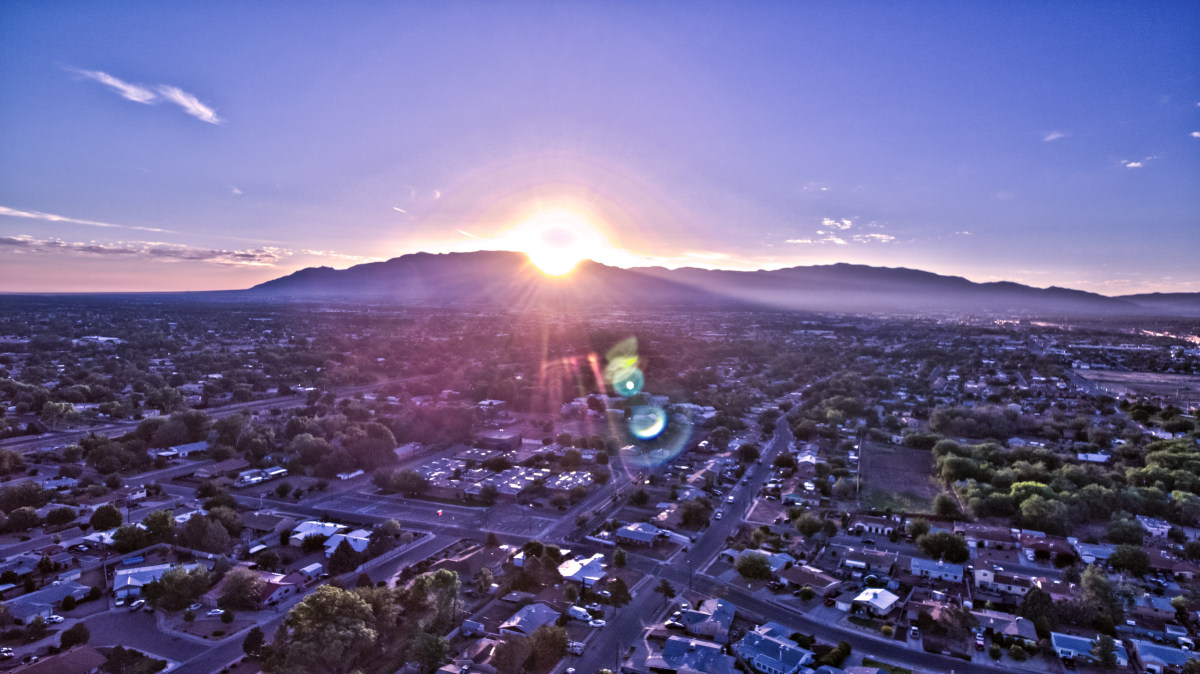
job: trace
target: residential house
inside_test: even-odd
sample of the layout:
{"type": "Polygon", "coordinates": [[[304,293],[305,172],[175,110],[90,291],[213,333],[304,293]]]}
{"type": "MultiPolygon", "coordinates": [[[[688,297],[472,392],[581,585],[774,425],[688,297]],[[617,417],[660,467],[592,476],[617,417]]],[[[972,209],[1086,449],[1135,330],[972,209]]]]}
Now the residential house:
{"type": "Polygon", "coordinates": [[[748,632],[733,647],[734,653],[751,667],[753,671],[763,674],[797,674],[813,661],[814,653],[802,648],[788,637],[792,632],[778,623],[768,622],[748,632]]]}
{"type": "Polygon", "coordinates": [[[72,597],[77,601],[84,599],[90,591],[90,587],[71,581],[59,581],[42,589],[11,599],[6,603],[13,619],[19,624],[27,624],[37,616],[46,617],[52,614],[55,607],[61,607],[63,601],[68,596],[72,597]]]}
{"type": "Polygon", "coordinates": [[[645,665],[650,671],[665,674],[689,674],[699,672],[710,674],[736,674],[736,659],[723,653],[723,647],[719,644],[678,636],[672,636],[666,640],[661,650],[647,657],[645,665]]]}
{"type": "Polygon", "coordinates": [[[857,571],[882,575],[890,575],[893,571],[898,560],[898,553],[889,553],[881,550],[845,548],[842,557],[841,565],[857,571]]]}
{"type": "Polygon", "coordinates": [[[337,533],[332,535],[325,541],[324,546],[326,557],[331,557],[343,540],[347,542],[354,551],[360,553],[364,553],[369,545],[371,532],[364,529],[360,529],[345,533],[337,533]]]}
{"type": "Polygon", "coordinates": [[[895,594],[885,589],[879,588],[868,588],[855,597],[852,601],[852,610],[861,610],[874,617],[883,617],[888,615],[899,606],[900,598],[895,594]]]}
{"type": "Polygon", "coordinates": [[[784,581],[790,589],[799,589],[806,586],[811,587],[820,596],[827,596],[837,591],[842,586],[842,581],[812,566],[806,565],[795,565],[784,569],[777,574],[780,580],[784,581]]]}
{"type": "Polygon", "coordinates": [[[1037,644],[1038,638],[1034,623],[1026,618],[998,611],[986,610],[976,610],[971,613],[979,620],[979,627],[987,634],[1003,635],[1010,638],[1018,639],[1028,645],[1037,644]]]}
{"type": "Polygon", "coordinates": [[[1019,547],[1016,537],[1011,529],[1001,527],[960,522],[955,524],[953,532],[963,535],[969,548],[1001,550],[1011,550],[1019,547]]]}
{"type": "Polygon", "coordinates": [[[662,530],[655,526],[644,522],[636,522],[622,526],[616,530],[615,535],[618,542],[634,545],[647,546],[652,546],[658,541],[663,540],[669,537],[669,532],[662,530]]]}
{"type": "Polygon", "coordinates": [[[527,605],[519,610],[499,627],[499,634],[506,635],[529,637],[538,627],[554,624],[561,614],[559,611],[546,604],[538,602],[527,605]]]}
{"type": "MultiPolygon", "coordinates": [[[[1052,647],[1059,658],[1068,658],[1092,661],[1096,660],[1093,651],[1096,641],[1082,637],[1052,631],[1051,636],[1052,647]]],[[[1115,640],[1117,667],[1128,667],[1128,655],[1124,646],[1120,640],[1115,640]]]]}
{"type": "Polygon", "coordinates": [[[93,647],[84,645],[33,663],[22,670],[22,674],[97,674],[102,671],[107,659],[103,654],[93,647]]]}
{"type": "Polygon", "coordinates": [[[940,580],[955,583],[962,583],[964,578],[964,567],[960,564],[953,564],[939,560],[932,560],[914,557],[910,559],[909,571],[914,576],[934,580],[940,580]]]}
{"type": "Polygon", "coordinates": [[[1034,578],[1018,572],[1010,572],[992,562],[976,560],[974,571],[975,584],[978,588],[1006,594],[1024,596],[1034,584],[1034,578]]]}
{"type": "Polygon", "coordinates": [[[1131,639],[1134,654],[1141,662],[1146,671],[1155,674],[1163,674],[1181,671],[1184,665],[1191,659],[1197,657],[1194,652],[1188,651],[1143,640],[1131,639]]]}
{"type": "Polygon", "coordinates": [[[857,514],[849,522],[848,529],[860,534],[872,534],[889,536],[901,525],[901,519],[898,515],[886,516],[880,516],[857,514]]]}
{"type": "Polygon", "coordinates": [[[301,547],[305,538],[312,536],[324,537],[327,539],[332,536],[348,529],[347,526],[333,522],[305,521],[296,525],[289,537],[289,545],[296,547],[301,547]]]}
{"type": "Polygon", "coordinates": [[[733,604],[721,599],[708,599],[694,609],[682,611],[679,620],[688,634],[696,636],[702,636],[722,644],[728,643],[729,637],[729,631],[735,616],[735,608],[733,604]]]}
{"type": "Polygon", "coordinates": [[[558,570],[564,581],[575,582],[585,588],[591,588],[605,577],[606,573],[603,553],[597,553],[588,558],[579,557],[566,560],[559,565],[558,570]]]}
{"type": "Polygon", "coordinates": [[[188,571],[201,567],[199,563],[176,565],[168,563],[129,568],[118,568],[113,573],[113,591],[118,599],[140,595],[142,587],[159,579],[168,570],[179,566],[188,571]]]}
{"type": "MultiPolygon", "coordinates": [[[[299,591],[303,588],[304,576],[297,574],[281,574],[261,570],[257,571],[263,583],[257,599],[259,607],[273,605],[299,591]]],[[[216,607],[221,597],[225,592],[225,582],[229,577],[228,575],[201,597],[201,603],[209,607],[216,607]]]]}

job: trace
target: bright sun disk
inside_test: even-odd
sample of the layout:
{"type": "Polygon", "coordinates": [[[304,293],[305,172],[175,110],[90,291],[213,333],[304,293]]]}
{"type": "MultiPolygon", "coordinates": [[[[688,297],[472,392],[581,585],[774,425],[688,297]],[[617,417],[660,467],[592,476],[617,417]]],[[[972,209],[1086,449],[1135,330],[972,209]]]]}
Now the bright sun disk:
{"type": "Polygon", "coordinates": [[[516,227],[510,236],[514,247],[526,254],[532,264],[549,276],[562,276],[572,271],[581,260],[594,257],[607,248],[607,243],[598,229],[583,215],[569,210],[557,209],[540,212],[516,227]]]}

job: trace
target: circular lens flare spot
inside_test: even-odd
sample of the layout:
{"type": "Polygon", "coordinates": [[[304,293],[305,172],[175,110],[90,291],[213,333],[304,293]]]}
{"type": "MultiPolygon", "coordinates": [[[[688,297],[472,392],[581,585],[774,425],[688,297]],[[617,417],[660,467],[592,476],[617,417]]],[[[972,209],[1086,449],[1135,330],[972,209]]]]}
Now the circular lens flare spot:
{"type": "Polygon", "coordinates": [[[662,434],[667,425],[667,413],[660,407],[647,405],[632,407],[632,413],[629,423],[630,432],[640,440],[652,440],[662,434]]]}
{"type": "Polygon", "coordinates": [[[614,374],[612,382],[615,392],[624,397],[631,397],[641,392],[644,385],[644,376],[640,369],[636,368],[620,369],[614,374]]]}

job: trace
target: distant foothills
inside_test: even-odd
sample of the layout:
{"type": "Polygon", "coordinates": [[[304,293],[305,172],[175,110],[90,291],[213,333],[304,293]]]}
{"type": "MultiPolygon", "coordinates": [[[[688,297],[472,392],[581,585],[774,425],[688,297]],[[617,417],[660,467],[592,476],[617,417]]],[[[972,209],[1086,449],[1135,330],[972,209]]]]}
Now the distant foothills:
{"type": "Polygon", "coordinates": [[[1200,316],[1200,293],[1145,294],[1110,297],[1069,288],[1036,288],[1011,282],[975,283],[963,278],[909,269],[840,264],[753,271],[708,270],[692,268],[617,268],[586,260],[565,277],[547,277],[533,267],[523,253],[495,251],[439,254],[418,253],[340,270],[327,267],[307,268],[244,290],[221,292],[227,297],[303,300],[351,300],[432,306],[509,305],[646,308],[672,306],[751,307],[793,310],[906,314],[936,312],[1008,315],[1200,316]]]}

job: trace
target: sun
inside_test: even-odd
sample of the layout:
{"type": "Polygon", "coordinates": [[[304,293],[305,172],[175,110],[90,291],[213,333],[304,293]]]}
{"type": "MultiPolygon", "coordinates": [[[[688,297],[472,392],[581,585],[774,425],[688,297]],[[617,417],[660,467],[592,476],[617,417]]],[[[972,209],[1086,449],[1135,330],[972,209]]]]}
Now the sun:
{"type": "Polygon", "coordinates": [[[581,260],[594,257],[599,253],[607,249],[608,245],[600,231],[581,213],[563,209],[540,211],[516,227],[510,235],[514,247],[527,255],[531,263],[545,274],[551,276],[563,276],[573,271],[581,260]]]}

